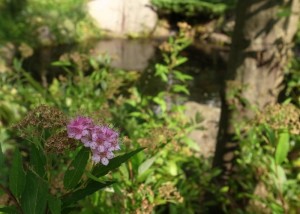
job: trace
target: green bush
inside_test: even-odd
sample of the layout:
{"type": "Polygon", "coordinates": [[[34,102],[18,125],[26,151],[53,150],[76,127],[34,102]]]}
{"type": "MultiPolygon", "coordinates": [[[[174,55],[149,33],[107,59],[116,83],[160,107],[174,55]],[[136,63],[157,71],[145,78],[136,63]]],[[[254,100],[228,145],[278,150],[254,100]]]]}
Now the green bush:
{"type": "Polygon", "coordinates": [[[221,15],[227,10],[233,7],[235,2],[235,0],[222,1],[223,0],[152,0],[153,5],[157,7],[160,11],[165,12],[172,12],[180,14],[187,16],[196,16],[201,14],[210,15],[221,15]]]}

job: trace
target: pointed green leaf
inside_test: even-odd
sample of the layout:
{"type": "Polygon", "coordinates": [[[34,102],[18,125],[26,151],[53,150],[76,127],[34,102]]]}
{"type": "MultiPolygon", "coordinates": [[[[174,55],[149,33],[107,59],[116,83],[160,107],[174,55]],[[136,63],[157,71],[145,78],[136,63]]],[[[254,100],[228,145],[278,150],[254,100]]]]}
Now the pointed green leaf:
{"type": "Polygon", "coordinates": [[[23,169],[22,157],[18,149],[16,149],[14,153],[14,156],[12,166],[9,173],[9,187],[14,196],[18,198],[22,193],[24,189],[26,181],[26,175],[23,169]]]}
{"type": "Polygon", "coordinates": [[[82,148],[78,153],[75,158],[70,165],[68,169],[65,174],[64,179],[64,186],[69,189],[73,188],[74,187],[78,184],[83,174],[87,164],[89,157],[89,150],[85,149],[87,148],[82,148]]]}
{"type": "Polygon", "coordinates": [[[141,164],[138,169],[138,173],[139,177],[141,175],[150,168],[156,159],[155,155],[154,157],[153,157],[149,159],[148,159],[141,164]]]}
{"type": "Polygon", "coordinates": [[[46,182],[37,175],[35,174],[31,171],[30,170],[27,174],[26,179],[26,186],[22,195],[21,200],[21,206],[23,210],[24,214],[39,214],[44,213],[46,208],[47,202],[48,190],[48,186],[46,182]]]}
{"type": "Polygon", "coordinates": [[[6,175],[6,171],[5,167],[6,168],[4,163],[4,159],[5,159],[4,155],[2,151],[1,142],[0,145],[0,169],[2,169],[0,175],[0,183],[2,183],[3,185],[6,175]]]}
{"type": "Polygon", "coordinates": [[[107,166],[100,165],[100,164],[95,167],[92,174],[97,177],[103,176],[107,174],[110,171],[117,168],[123,163],[125,162],[133,156],[141,151],[145,149],[146,148],[140,148],[138,149],[133,151],[125,154],[121,156],[116,157],[111,160],[107,166]]]}
{"type": "Polygon", "coordinates": [[[180,85],[173,85],[172,90],[177,93],[183,93],[187,95],[189,95],[190,94],[186,86],[180,85]]]}
{"type": "Polygon", "coordinates": [[[175,63],[175,66],[178,66],[186,62],[188,59],[187,57],[178,57],[175,63]]]}
{"type": "Polygon", "coordinates": [[[39,176],[43,177],[45,175],[45,171],[46,159],[44,155],[43,151],[37,149],[35,145],[33,143],[32,145],[30,157],[30,162],[33,167],[34,170],[39,176]]]}
{"type": "Polygon", "coordinates": [[[54,197],[54,196],[49,194],[48,197],[48,206],[52,214],[61,214],[61,200],[58,198],[54,197]]]}
{"type": "Polygon", "coordinates": [[[277,164],[281,164],[286,158],[288,154],[289,148],[289,133],[286,131],[283,132],[279,134],[279,138],[275,154],[275,160],[277,164]]]}
{"type": "Polygon", "coordinates": [[[161,108],[162,112],[165,112],[167,109],[167,105],[166,101],[162,98],[158,97],[155,97],[153,100],[154,102],[158,104],[161,108]]]}
{"type": "Polygon", "coordinates": [[[8,206],[6,207],[1,207],[0,209],[0,213],[13,214],[21,213],[18,211],[18,209],[14,206],[8,206]]]}
{"type": "Polygon", "coordinates": [[[90,195],[99,190],[114,183],[115,182],[111,182],[101,183],[94,181],[90,181],[85,188],[81,189],[78,190],[62,198],[63,208],[64,208],[84,198],[89,195],[90,195]]]}

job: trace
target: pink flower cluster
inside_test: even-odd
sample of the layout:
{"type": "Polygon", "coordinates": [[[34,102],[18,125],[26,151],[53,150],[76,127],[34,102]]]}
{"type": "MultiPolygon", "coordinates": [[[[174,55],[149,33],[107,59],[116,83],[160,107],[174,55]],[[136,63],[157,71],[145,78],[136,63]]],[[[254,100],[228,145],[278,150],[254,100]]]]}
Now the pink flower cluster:
{"type": "Polygon", "coordinates": [[[114,157],[113,151],[120,150],[119,139],[119,133],[112,129],[107,126],[98,126],[93,123],[92,119],[85,117],[80,117],[80,116],[72,120],[71,120],[67,126],[68,137],[79,140],[85,145],[83,146],[90,148],[92,152],[92,160],[95,164],[100,162],[104,165],[108,165],[110,159],[114,157]]]}

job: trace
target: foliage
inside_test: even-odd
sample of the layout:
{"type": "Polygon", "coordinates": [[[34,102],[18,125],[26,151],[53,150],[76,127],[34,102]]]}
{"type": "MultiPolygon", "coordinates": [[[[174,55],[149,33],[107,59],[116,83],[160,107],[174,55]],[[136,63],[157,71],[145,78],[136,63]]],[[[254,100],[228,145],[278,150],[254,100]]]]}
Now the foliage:
{"type": "MultiPolygon", "coordinates": [[[[131,157],[141,151],[141,148],[113,159],[107,166],[92,165],[89,161],[89,150],[68,137],[66,129],[67,118],[64,113],[53,107],[44,106],[40,106],[28,113],[14,128],[20,131],[21,136],[28,142],[19,140],[13,155],[12,163],[7,175],[2,174],[3,177],[0,184],[0,188],[13,203],[0,208],[3,211],[9,209],[17,210],[17,213],[33,214],[36,213],[58,213],[70,211],[70,207],[76,205],[77,201],[84,198],[89,195],[114,183],[114,181],[103,178],[112,170],[117,168],[131,157]],[[25,160],[22,154],[26,154],[29,159],[25,160]],[[6,183],[6,176],[8,179],[6,183]]],[[[2,162],[4,158],[1,149],[0,153],[2,162]]]]}
{"type": "Polygon", "coordinates": [[[261,213],[262,207],[265,211],[262,213],[298,213],[300,201],[298,187],[299,185],[299,155],[298,155],[300,143],[299,132],[300,122],[299,120],[300,112],[298,108],[290,104],[287,105],[280,105],[270,106],[264,111],[258,114],[256,118],[251,124],[237,127],[237,137],[240,144],[240,149],[237,160],[237,169],[240,173],[235,179],[230,181],[230,193],[231,197],[227,199],[226,203],[231,205],[231,209],[236,209],[230,198],[241,200],[249,200],[249,205],[244,209],[251,213],[261,213]],[[244,190],[242,192],[240,186],[244,190]]]}
{"type": "Polygon", "coordinates": [[[52,1],[42,0],[37,1],[35,0],[12,0],[0,5],[0,12],[1,16],[0,23],[0,42],[24,42],[32,46],[43,45],[49,45],[76,42],[90,37],[94,37],[98,35],[98,33],[92,22],[86,14],[84,5],[85,1],[83,0],[70,0],[64,1],[50,0],[52,1]]]}
{"type": "MultiPolygon", "coordinates": [[[[63,200],[62,206],[70,205],[75,200],[82,199],[81,195],[96,193],[81,202],[77,209],[86,212],[93,211],[98,212],[110,209],[112,213],[118,213],[122,210],[141,212],[171,209],[185,210],[187,207],[190,213],[197,209],[199,195],[204,194],[205,187],[201,190],[197,187],[202,183],[213,189],[208,182],[215,174],[209,174],[209,161],[199,161],[195,156],[198,147],[186,137],[189,131],[198,126],[199,119],[192,124],[183,117],[183,107],[180,100],[181,95],[188,94],[187,82],[192,78],[176,68],[188,59],[180,56],[180,52],[191,42],[185,38],[190,27],[181,23],[182,30],[177,38],[172,38],[161,47],[164,62],[156,64],[153,77],[161,81],[162,85],[154,94],[147,94],[145,89],[138,81],[140,77],[134,73],[111,69],[108,65],[109,61],[106,57],[90,57],[84,54],[72,53],[62,56],[60,61],[54,62],[53,65],[63,69],[64,75],[53,79],[48,88],[44,88],[27,72],[23,70],[22,65],[23,58],[14,61],[14,65],[11,71],[4,72],[3,81],[7,87],[15,88],[15,94],[3,92],[3,96],[8,103],[8,110],[13,105],[20,106],[19,114],[23,115],[26,110],[42,103],[57,107],[73,116],[79,113],[91,115],[101,121],[114,123],[128,137],[124,141],[126,151],[132,150],[137,151],[141,146],[149,148],[145,151],[135,156],[125,165],[119,165],[129,158],[114,158],[108,166],[116,168],[120,166],[119,170],[109,174],[110,178],[118,182],[101,192],[95,191],[106,186],[96,182],[108,180],[101,178],[110,171],[103,168],[85,171],[85,178],[92,179],[93,183],[81,183],[86,189],[77,189],[78,180],[82,171],[75,176],[64,167],[65,175],[64,188],[71,188],[73,192],[71,196],[59,197],[50,195],[47,203],[51,211],[60,204],[58,199],[63,200]],[[190,180],[191,186],[185,186],[185,180],[190,180]],[[194,178],[201,176],[206,179],[198,181],[194,178]],[[74,182],[71,178],[78,178],[74,182]],[[207,176],[203,176],[206,171],[207,176]]],[[[32,160],[43,160],[46,152],[53,152],[51,148],[57,152],[61,147],[57,142],[65,142],[60,139],[64,133],[55,134],[47,131],[42,133],[49,143],[32,148],[28,154],[33,156],[32,160]],[[42,157],[36,156],[41,152],[42,157]]],[[[62,164],[56,163],[57,160],[52,160],[56,167],[55,172],[58,173],[67,161],[72,166],[72,158],[76,162],[84,156],[84,150],[77,149],[75,154],[71,152],[61,159],[62,164]]],[[[26,174],[32,179],[40,179],[35,175],[43,172],[43,166],[34,166],[27,169],[26,174]]],[[[43,176],[40,183],[36,188],[41,188],[41,195],[45,188],[45,178],[43,176]]],[[[6,140],[11,139],[12,133],[2,128],[7,134],[6,140]]],[[[33,129],[29,129],[27,135],[32,135],[33,129]]],[[[38,115],[42,115],[44,111],[38,111],[38,115]]],[[[31,142],[36,142],[35,138],[31,138],[31,142]]],[[[18,118],[13,113],[15,122],[18,118]]],[[[13,120],[6,118],[10,124],[13,120]]],[[[29,202],[23,203],[26,208],[29,202]]],[[[33,115],[29,113],[28,119],[33,115]]],[[[47,117],[50,122],[52,117],[47,117]]],[[[28,120],[24,124],[29,124],[28,120]]],[[[5,146],[7,151],[7,142],[5,146]]]]}
{"type": "Polygon", "coordinates": [[[235,1],[233,0],[224,1],[220,0],[152,0],[153,5],[154,5],[160,10],[164,12],[168,12],[167,11],[185,15],[186,16],[196,16],[200,14],[209,14],[218,15],[223,14],[226,10],[234,6],[235,1]]]}
{"type": "Polygon", "coordinates": [[[289,99],[288,101],[289,101],[300,107],[300,99],[299,95],[300,93],[300,62],[296,55],[296,57],[295,58],[291,60],[290,65],[289,65],[285,75],[285,83],[286,89],[284,90],[285,92],[285,97],[289,99]]]}

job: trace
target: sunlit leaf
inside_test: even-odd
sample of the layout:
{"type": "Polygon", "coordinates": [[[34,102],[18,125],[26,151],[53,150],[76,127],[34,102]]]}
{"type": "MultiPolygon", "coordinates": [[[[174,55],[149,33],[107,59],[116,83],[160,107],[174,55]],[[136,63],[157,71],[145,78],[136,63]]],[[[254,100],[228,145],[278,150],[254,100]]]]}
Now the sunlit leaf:
{"type": "Polygon", "coordinates": [[[185,57],[180,57],[176,60],[175,65],[176,66],[178,66],[184,63],[189,59],[185,57]]]}
{"type": "Polygon", "coordinates": [[[279,133],[279,138],[275,154],[275,160],[277,164],[281,164],[286,158],[288,154],[289,148],[289,133],[286,131],[279,133]]]}
{"type": "Polygon", "coordinates": [[[139,177],[141,175],[150,168],[156,159],[156,156],[153,157],[149,159],[148,159],[141,164],[138,169],[138,173],[139,177]]]}
{"type": "Polygon", "coordinates": [[[181,93],[185,93],[183,94],[189,95],[190,94],[189,91],[186,86],[180,85],[173,85],[172,89],[173,91],[179,93],[177,92],[181,93]]]}
{"type": "Polygon", "coordinates": [[[167,106],[166,101],[159,97],[156,97],[152,100],[161,107],[162,112],[165,112],[167,110],[167,106]]]}

